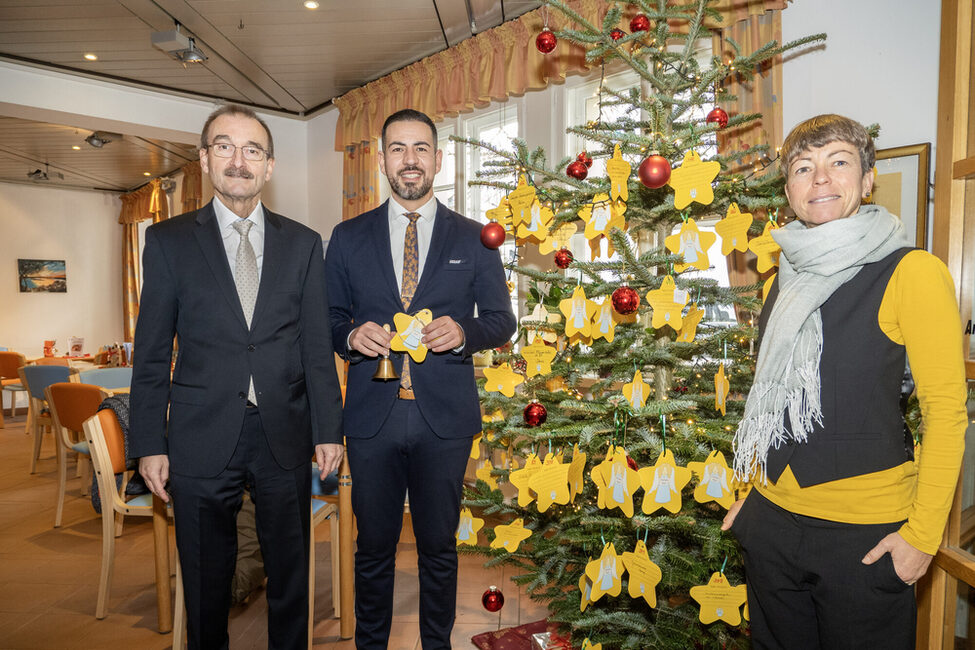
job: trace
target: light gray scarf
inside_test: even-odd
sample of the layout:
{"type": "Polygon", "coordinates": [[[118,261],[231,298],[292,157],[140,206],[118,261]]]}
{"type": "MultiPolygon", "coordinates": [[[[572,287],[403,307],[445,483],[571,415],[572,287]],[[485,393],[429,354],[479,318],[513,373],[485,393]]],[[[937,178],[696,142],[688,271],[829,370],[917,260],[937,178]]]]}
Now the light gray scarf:
{"type": "Polygon", "coordinates": [[[900,248],[910,246],[902,222],[881,206],[863,205],[854,215],[809,228],[797,220],[773,232],[772,236],[782,249],[778,279],[779,292],[765,327],[753,385],[747,398],[744,415],[734,439],[736,477],[742,480],[766,480],[766,463],[769,450],[785,443],[788,437],[798,442],[805,442],[814,424],[822,424],[820,393],[820,363],[823,341],[820,307],[839,287],[853,278],[864,265],[881,260],[900,248]],[[787,407],[790,427],[786,428],[784,415],[787,407]]]}

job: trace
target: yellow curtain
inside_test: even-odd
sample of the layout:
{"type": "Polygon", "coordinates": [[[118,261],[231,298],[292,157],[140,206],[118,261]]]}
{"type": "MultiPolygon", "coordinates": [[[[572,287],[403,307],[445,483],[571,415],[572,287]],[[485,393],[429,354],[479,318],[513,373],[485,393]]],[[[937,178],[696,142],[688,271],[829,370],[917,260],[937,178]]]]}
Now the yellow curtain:
{"type": "MultiPolygon", "coordinates": [[[[731,116],[743,113],[762,113],[762,118],[744,126],[719,132],[718,145],[721,151],[743,150],[758,144],[768,144],[771,149],[766,160],[753,159],[745,161],[739,171],[748,174],[753,166],[767,163],[776,156],[776,150],[783,142],[782,105],[780,101],[782,90],[781,57],[777,57],[763,64],[758,74],[750,79],[731,78],[726,89],[737,96],[737,100],[723,107],[731,116]]],[[[754,11],[746,20],[738,21],[721,30],[722,36],[736,41],[744,53],[752,52],[770,41],[775,40],[781,44],[781,11],[754,11]]],[[[733,251],[728,257],[729,282],[733,286],[743,286],[757,283],[774,273],[775,269],[760,275],[756,267],[756,258],[754,253],[733,251]]],[[[762,221],[768,217],[763,211],[753,212],[755,219],[762,221]]],[[[739,312],[739,320],[746,323],[751,317],[739,312]]],[[[714,53],[729,57],[731,53],[724,44],[725,51],[714,53]]],[[[715,46],[720,43],[716,37],[715,46]]]]}
{"type": "Polygon", "coordinates": [[[344,175],[342,216],[343,220],[351,219],[361,213],[378,206],[379,202],[377,141],[369,140],[346,146],[343,159],[343,171],[344,175]]]}
{"type": "Polygon", "coordinates": [[[123,336],[125,341],[132,342],[138,315],[141,264],[139,258],[138,222],[151,218],[155,224],[169,217],[168,202],[159,179],[153,179],[147,185],[121,196],[122,205],[118,222],[123,226],[122,277],[123,336]]]}
{"type": "Polygon", "coordinates": [[[181,169],[183,176],[181,187],[182,203],[182,213],[193,211],[200,208],[202,197],[202,182],[201,169],[199,161],[194,161],[186,165],[181,169]]]}

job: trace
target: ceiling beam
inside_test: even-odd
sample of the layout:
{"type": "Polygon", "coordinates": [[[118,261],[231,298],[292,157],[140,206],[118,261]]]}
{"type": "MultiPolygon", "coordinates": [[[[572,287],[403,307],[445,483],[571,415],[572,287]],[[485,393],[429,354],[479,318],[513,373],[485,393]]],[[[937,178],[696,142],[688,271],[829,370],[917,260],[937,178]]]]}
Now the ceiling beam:
{"type": "Polygon", "coordinates": [[[432,0],[438,14],[447,44],[447,47],[451,47],[472,36],[471,19],[467,0],[432,0]]]}

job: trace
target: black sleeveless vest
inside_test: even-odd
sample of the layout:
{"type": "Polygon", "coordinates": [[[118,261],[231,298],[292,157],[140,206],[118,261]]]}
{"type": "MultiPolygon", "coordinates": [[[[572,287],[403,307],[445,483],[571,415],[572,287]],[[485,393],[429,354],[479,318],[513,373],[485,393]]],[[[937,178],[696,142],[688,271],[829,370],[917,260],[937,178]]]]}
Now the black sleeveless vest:
{"type": "MultiPolygon", "coordinates": [[[[900,401],[906,361],[905,347],[890,340],[878,326],[878,313],[887,285],[898,263],[913,248],[901,248],[877,262],[866,265],[851,280],[839,287],[820,308],[823,325],[823,349],[820,363],[822,426],[816,424],[804,444],[790,439],[776,449],[770,449],[767,461],[768,480],[777,481],[788,464],[799,485],[805,487],[888,469],[913,459],[913,442],[906,426],[900,401]]],[[[761,313],[759,342],[778,294],[777,278],[761,313]]],[[[788,411],[784,420],[789,427],[788,411]]]]}

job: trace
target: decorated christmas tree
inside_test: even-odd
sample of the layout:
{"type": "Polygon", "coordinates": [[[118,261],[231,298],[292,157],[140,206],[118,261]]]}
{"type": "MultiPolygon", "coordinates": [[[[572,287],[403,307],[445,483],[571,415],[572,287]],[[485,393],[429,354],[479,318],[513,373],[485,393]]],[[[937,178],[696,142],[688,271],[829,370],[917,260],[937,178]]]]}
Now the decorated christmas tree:
{"type": "Polygon", "coordinates": [[[517,345],[496,355],[483,380],[484,434],[475,447],[478,482],[468,495],[457,538],[462,550],[489,555],[488,565],[513,565],[513,580],[549,606],[550,616],[575,647],[642,648],[747,647],[744,582],[735,540],[719,528],[726,510],[738,496],[730,464],[732,440],[753,372],[754,316],[761,307],[761,284],[727,287],[702,273],[736,250],[756,252],[759,272],[774,271],[777,250],[768,232],[786,198],[769,145],[717,149],[716,136],[759,120],[760,114],[727,114],[729,78],[747,79],[783,52],[824,38],[821,34],[783,45],[773,41],[749,53],[725,39],[719,54],[700,60],[695,44],[714,35],[709,25],[721,19],[705,0],[679,4],[641,1],[610,1],[602,24],[593,24],[564,4],[551,0],[542,11],[563,14],[569,27],[542,30],[535,44],[544,54],[568,46],[583,47],[590,67],[629,66],[642,82],[623,91],[600,87],[600,117],[569,129],[589,143],[588,150],[549,166],[544,153],[515,140],[512,152],[471,140],[467,144],[492,150],[493,161],[474,182],[507,192],[481,234],[485,245],[497,248],[506,237],[514,238],[523,254],[535,247],[559,267],[550,271],[511,265],[527,285],[517,345]],[[594,252],[593,262],[574,258],[566,243],[580,231],[594,252]],[[604,159],[606,174],[588,174],[593,159],[604,159]],[[709,315],[722,310],[739,315],[716,324],[709,315]],[[719,219],[712,231],[698,224],[719,219]]]}

